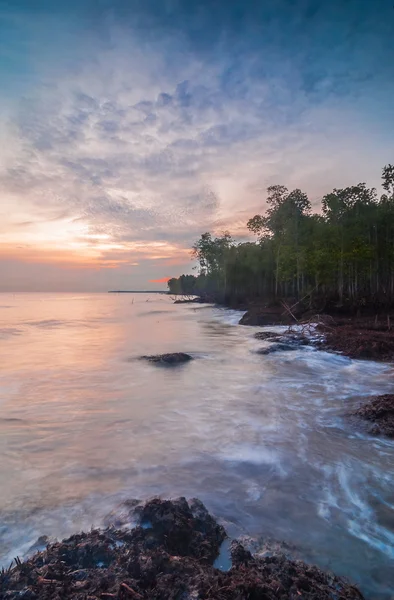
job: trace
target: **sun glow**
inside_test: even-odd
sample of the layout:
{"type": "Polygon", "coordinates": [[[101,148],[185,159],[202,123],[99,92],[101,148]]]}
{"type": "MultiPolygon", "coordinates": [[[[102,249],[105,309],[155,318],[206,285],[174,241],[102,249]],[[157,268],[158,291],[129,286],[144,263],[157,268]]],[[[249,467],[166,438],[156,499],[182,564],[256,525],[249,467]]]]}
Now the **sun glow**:
{"type": "Polygon", "coordinates": [[[31,219],[26,215],[18,215],[18,219],[14,219],[0,237],[0,259],[16,260],[28,263],[36,263],[56,265],[60,268],[106,268],[114,269],[123,266],[137,267],[140,260],[165,261],[184,261],[189,252],[175,244],[163,241],[142,242],[140,241],[120,242],[107,233],[97,233],[91,230],[89,224],[79,219],[61,219],[54,221],[40,221],[31,219]]]}

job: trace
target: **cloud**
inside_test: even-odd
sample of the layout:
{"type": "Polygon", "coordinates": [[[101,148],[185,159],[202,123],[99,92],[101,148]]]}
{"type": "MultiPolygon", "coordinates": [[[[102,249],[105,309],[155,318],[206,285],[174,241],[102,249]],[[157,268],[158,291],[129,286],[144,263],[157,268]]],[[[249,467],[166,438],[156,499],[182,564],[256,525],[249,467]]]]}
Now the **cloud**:
{"type": "Polygon", "coordinates": [[[391,160],[392,142],[388,132],[394,123],[393,105],[388,101],[394,92],[389,32],[384,14],[368,16],[381,41],[365,31],[367,4],[304,2],[298,11],[288,1],[259,3],[230,2],[225,10],[202,1],[198,12],[192,3],[114,2],[101,9],[60,9],[61,14],[43,9],[42,26],[27,7],[8,13],[9,23],[29,47],[28,64],[19,64],[17,37],[8,39],[7,52],[14,48],[13,61],[30,73],[22,94],[12,95],[12,86],[0,102],[0,193],[2,198],[0,233],[11,257],[13,244],[22,240],[35,250],[17,258],[31,265],[32,255],[38,264],[56,263],[63,267],[85,262],[93,268],[121,269],[133,265],[135,281],[146,282],[147,263],[156,269],[152,279],[162,279],[162,270],[170,263],[188,265],[190,244],[204,231],[229,229],[242,238],[246,235],[245,224],[249,216],[264,209],[265,186],[278,182],[304,188],[316,204],[325,190],[363,180],[378,186],[381,165],[391,160]],[[364,45],[365,34],[369,40],[368,53],[364,45]]]}

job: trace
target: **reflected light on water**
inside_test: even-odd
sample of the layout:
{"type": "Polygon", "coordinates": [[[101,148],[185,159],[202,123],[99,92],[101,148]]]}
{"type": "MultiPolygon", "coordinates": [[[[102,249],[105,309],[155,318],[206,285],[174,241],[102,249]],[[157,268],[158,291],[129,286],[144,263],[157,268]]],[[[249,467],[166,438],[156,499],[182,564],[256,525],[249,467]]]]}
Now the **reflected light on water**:
{"type": "Polygon", "coordinates": [[[198,305],[174,305],[168,296],[113,294],[74,295],[2,294],[0,298],[0,454],[0,551],[2,562],[26,551],[39,535],[66,536],[79,529],[101,524],[124,498],[146,498],[154,494],[198,496],[224,521],[230,532],[270,536],[297,545],[302,556],[352,578],[377,597],[386,599],[394,581],[391,566],[394,529],[392,500],[394,443],[359,434],[343,415],[364,395],[386,392],[392,388],[393,372],[390,366],[352,360],[307,348],[263,356],[255,353],[264,343],[253,338],[254,329],[237,325],[239,313],[198,305]],[[175,351],[191,352],[195,360],[177,369],[161,368],[137,359],[141,355],[175,351]]]}

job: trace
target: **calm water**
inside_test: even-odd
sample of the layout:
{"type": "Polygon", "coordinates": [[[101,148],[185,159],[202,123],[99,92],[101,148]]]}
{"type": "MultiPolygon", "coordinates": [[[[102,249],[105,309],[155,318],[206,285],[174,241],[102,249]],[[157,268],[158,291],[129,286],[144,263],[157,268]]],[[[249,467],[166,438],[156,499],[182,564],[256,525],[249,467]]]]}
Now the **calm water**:
{"type": "Polygon", "coordinates": [[[145,498],[155,494],[199,496],[233,534],[265,535],[295,544],[302,557],[346,575],[358,583],[369,598],[389,598],[394,588],[394,443],[359,434],[342,415],[364,395],[392,391],[394,370],[390,366],[352,360],[307,348],[264,356],[255,353],[264,343],[253,339],[256,329],[236,325],[240,313],[196,305],[175,305],[164,295],[96,295],[4,294],[0,296],[0,563],[25,553],[40,535],[63,537],[83,528],[99,524],[127,498],[145,498]],[[176,369],[159,368],[135,359],[141,354],[180,350],[193,354],[197,360],[176,369]]]}

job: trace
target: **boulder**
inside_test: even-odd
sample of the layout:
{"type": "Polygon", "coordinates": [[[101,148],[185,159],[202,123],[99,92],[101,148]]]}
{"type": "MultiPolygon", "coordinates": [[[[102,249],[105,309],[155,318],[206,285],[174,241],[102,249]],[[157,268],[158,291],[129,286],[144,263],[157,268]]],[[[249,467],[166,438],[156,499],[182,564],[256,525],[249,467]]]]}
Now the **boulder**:
{"type": "Polygon", "coordinates": [[[188,354],[181,352],[174,353],[169,353],[157,355],[146,355],[141,357],[142,360],[146,360],[152,363],[160,365],[165,365],[174,366],[185,363],[193,359],[193,357],[188,354]]]}

